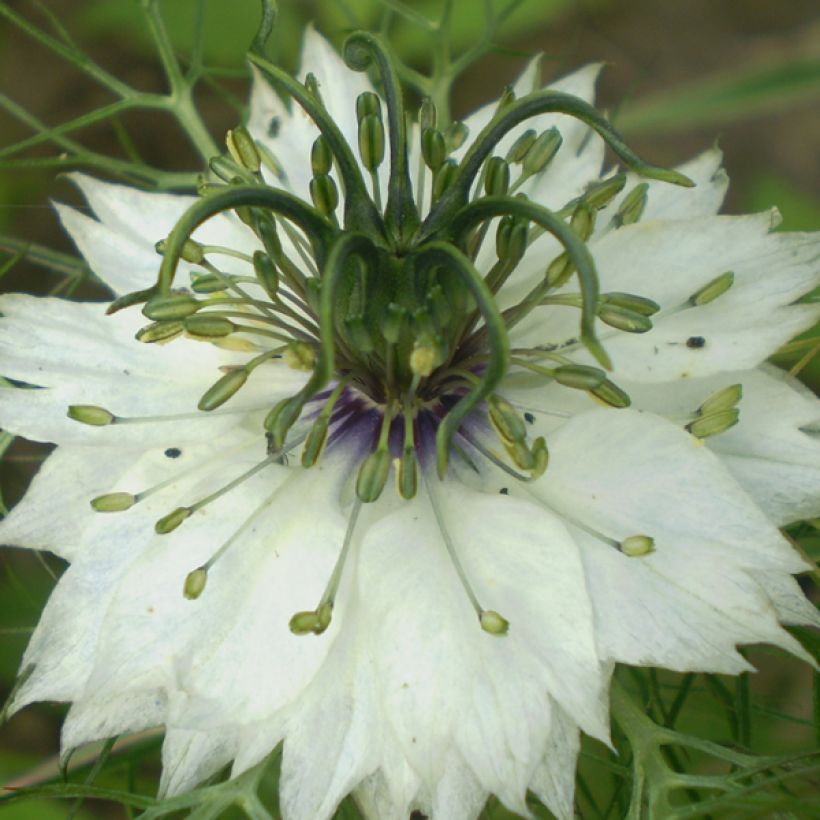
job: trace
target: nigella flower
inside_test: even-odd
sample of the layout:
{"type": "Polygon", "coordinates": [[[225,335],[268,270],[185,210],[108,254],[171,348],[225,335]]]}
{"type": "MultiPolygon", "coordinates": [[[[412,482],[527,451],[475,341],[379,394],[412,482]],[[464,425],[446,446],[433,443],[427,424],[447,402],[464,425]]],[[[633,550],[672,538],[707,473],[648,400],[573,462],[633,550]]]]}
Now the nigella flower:
{"type": "Polygon", "coordinates": [[[283,741],[281,799],[286,819],[327,818],[351,791],[369,817],[406,818],[414,807],[435,818],[474,818],[491,792],[522,815],[531,791],[560,818],[571,817],[579,731],[608,739],[608,681],[615,662],[727,673],[750,669],[737,645],[766,641],[806,657],[781,623],[818,624],[793,578],[808,567],[776,527],[820,511],[816,399],[764,360],[818,317],[817,307],[799,301],[820,279],[818,235],[773,233],[777,215],[717,216],[727,184],[716,149],[671,172],[641,163],[589,104],[597,69],[591,66],[539,91],[534,63],[502,99],[459,124],[440,122],[430,102],[410,127],[389,57],[373,35],[351,35],[344,63],[315,32],[307,33],[301,84],[258,56],[248,129],[235,129],[196,198],[150,193],[74,176],[97,219],[58,205],[62,221],[91,267],[118,297],[112,305],[10,295],[0,301],[1,373],[23,386],[0,391],[0,424],[19,435],[59,445],[0,529],[4,542],[54,552],[69,561],[27,650],[15,709],[37,700],[70,701],[62,747],[164,725],[162,794],[186,791],[231,763],[233,776],[253,767],[283,741]],[[607,143],[632,172],[601,172],[607,143]],[[379,96],[361,71],[372,62],[381,77],[379,96]],[[284,105],[270,83],[295,100],[284,105]]]}

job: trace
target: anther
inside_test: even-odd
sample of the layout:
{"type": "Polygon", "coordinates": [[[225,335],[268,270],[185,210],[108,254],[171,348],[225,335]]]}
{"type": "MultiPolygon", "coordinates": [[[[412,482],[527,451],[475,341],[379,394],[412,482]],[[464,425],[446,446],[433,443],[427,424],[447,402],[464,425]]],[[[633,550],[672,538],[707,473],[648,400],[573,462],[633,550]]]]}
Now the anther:
{"type": "Polygon", "coordinates": [[[434,128],[427,128],[422,131],[421,139],[422,155],[425,163],[434,173],[438,171],[445,162],[447,155],[447,151],[444,137],[442,133],[434,128]]]}
{"type": "Polygon", "coordinates": [[[187,317],[183,322],[186,333],[196,338],[207,340],[215,338],[221,338],[230,335],[236,328],[233,322],[223,317],[218,317],[210,316],[206,313],[187,317]]]}
{"type": "Polygon", "coordinates": [[[391,344],[396,344],[400,338],[402,330],[407,321],[407,312],[405,308],[395,303],[389,303],[381,320],[381,328],[384,339],[391,344]]]}
{"type": "Polygon", "coordinates": [[[733,406],[732,408],[704,415],[698,418],[686,425],[686,430],[697,438],[702,439],[720,434],[724,432],[737,424],[739,420],[739,409],[733,406]]]}
{"type": "Polygon", "coordinates": [[[241,126],[227,132],[226,139],[226,144],[229,152],[237,164],[254,174],[259,172],[261,165],[261,158],[256,144],[246,127],[241,126]]]}
{"type": "Polygon", "coordinates": [[[522,163],[522,177],[527,178],[542,172],[556,155],[561,146],[563,140],[558,129],[553,127],[541,133],[533,143],[524,157],[522,163]]]}
{"type": "Polygon", "coordinates": [[[191,288],[194,292],[202,294],[210,294],[224,291],[227,287],[231,277],[223,274],[206,273],[202,274],[191,275],[191,288]]]}
{"type": "Polygon", "coordinates": [[[365,168],[373,174],[380,166],[385,158],[385,132],[382,120],[378,115],[368,114],[359,121],[358,140],[360,157],[365,168]]]}
{"type": "Polygon", "coordinates": [[[98,512],[112,513],[126,511],[135,505],[138,500],[136,496],[130,493],[122,492],[114,492],[99,496],[91,500],[90,504],[93,509],[98,512]]]}
{"type": "Polygon", "coordinates": [[[155,524],[155,532],[160,535],[169,534],[180,526],[194,511],[192,507],[179,507],[161,518],[155,524]]]}
{"type": "Polygon", "coordinates": [[[505,635],[509,630],[509,622],[497,612],[493,610],[485,610],[480,613],[479,619],[482,630],[492,635],[499,636],[505,635]]]}
{"type": "Polygon", "coordinates": [[[698,414],[703,416],[719,412],[728,410],[736,406],[741,400],[743,396],[743,389],[741,384],[733,384],[715,392],[702,403],[698,410],[698,414]]]}
{"type": "Polygon", "coordinates": [[[109,411],[99,406],[87,405],[70,405],[67,411],[67,416],[71,419],[90,426],[106,426],[115,423],[116,417],[109,411]]]}
{"type": "Polygon", "coordinates": [[[378,96],[372,92],[364,92],[358,96],[356,103],[356,109],[357,119],[360,123],[366,116],[371,115],[381,117],[381,102],[378,96]]]}
{"type": "Polygon", "coordinates": [[[189,294],[177,292],[164,295],[158,295],[149,299],[144,306],[142,312],[147,318],[156,321],[164,321],[184,319],[201,309],[202,304],[189,294]]]}
{"type": "Polygon", "coordinates": [[[597,312],[599,319],[610,326],[623,331],[633,333],[644,333],[652,330],[653,324],[649,316],[609,303],[604,303],[599,308],[597,312]]]}
{"type": "Polygon", "coordinates": [[[722,274],[697,291],[690,297],[688,301],[691,306],[701,306],[713,301],[728,291],[734,283],[734,272],[729,271],[722,274]]]}
{"type": "Polygon", "coordinates": [[[647,316],[652,316],[660,310],[660,305],[650,299],[633,294],[620,292],[612,292],[601,295],[601,300],[608,304],[647,316]]]}
{"type": "Polygon", "coordinates": [[[299,370],[307,372],[313,370],[316,362],[316,351],[313,346],[304,342],[294,341],[287,345],[284,352],[284,359],[286,364],[292,369],[299,370]]]}
{"type": "Polygon", "coordinates": [[[618,209],[612,221],[616,228],[637,223],[642,216],[647,205],[649,184],[645,182],[638,185],[627,194],[618,209]]]}
{"type": "Polygon", "coordinates": [[[202,396],[197,406],[202,412],[209,412],[223,405],[243,387],[249,377],[249,370],[245,367],[239,367],[227,372],[210,387],[202,396]]]}
{"type": "Polygon", "coordinates": [[[277,297],[279,282],[279,272],[273,260],[268,254],[260,250],[254,251],[253,260],[254,273],[257,279],[268,295],[273,299],[277,297]]]}
{"type": "Polygon", "coordinates": [[[515,408],[505,399],[497,395],[493,395],[487,401],[489,418],[495,430],[505,443],[520,442],[525,441],[527,435],[526,426],[515,408]]]}
{"type": "Polygon", "coordinates": [[[598,368],[582,365],[561,365],[553,370],[553,378],[563,386],[588,391],[600,387],[607,379],[605,371],[598,368]]]}
{"type": "Polygon", "coordinates": [[[592,236],[595,226],[597,211],[581,201],[574,210],[570,220],[570,225],[576,234],[583,241],[587,241],[592,236]]]}
{"type": "Polygon", "coordinates": [[[333,160],[333,155],[326,139],[320,135],[314,142],[311,149],[311,164],[313,175],[318,176],[329,174],[332,168],[333,160]]]}
{"type": "Polygon", "coordinates": [[[583,196],[583,199],[589,207],[600,210],[605,207],[622,191],[626,184],[627,178],[624,173],[619,173],[599,183],[594,184],[589,187],[583,196]]]}
{"type": "Polygon", "coordinates": [[[325,216],[329,216],[335,212],[339,202],[338,190],[334,181],[328,174],[314,176],[310,181],[309,188],[312,200],[316,208],[325,216]]]}
{"type": "Polygon", "coordinates": [[[409,358],[409,365],[413,374],[422,378],[430,376],[438,363],[439,357],[438,352],[434,346],[428,342],[416,342],[409,358]]]}
{"type": "Polygon", "coordinates": [[[524,159],[536,140],[537,136],[537,132],[533,129],[529,129],[517,138],[509,150],[506,157],[508,161],[519,165],[524,159]]]}
{"type": "Polygon", "coordinates": [[[451,152],[460,148],[465,142],[469,135],[469,128],[464,122],[458,121],[453,121],[445,132],[445,140],[449,151],[451,152]]]}
{"type": "Polygon", "coordinates": [[[438,114],[436,106],[430,97],[425,97],[423,100],[419,110],[419,115],[418,119],[421,129],[437,127],[438,121],[438,114]]]}
{"type": "Polygon", "coordinates": [[[379,498],[388,480],[391,464],[391,457],[388,449],[379,447],[376,451],[367,456],[361,464],[358,472],[356,486],[356,494],[363,503],[372,503],[379,498]]]}
{"type": "Polygon", "coordinates": [[[500,157],[491,157],[487,162],[484,183],[484,189],[487,196],[505,196],[509,190],[510,184],[510,170],[509,163],[500,157]]]}
{"type": "Polygon", "coordinates": [[[643,557],[655,552],[655,544],[654,539],[647,535],[639,534],[628,537],[620,542],[619,549],[623,554],[632,557],[643,557]]]}
{"type": "Polygon", "coordinates": [[[457,173],[458,165],[454,159],[449,159],[444,162],[435,175],[433,186],[433,193],[434,199],[438,200],[451,185],[457,173]]]}
{"type": "Polygon", "coordinates": [[[135,335],[136,340],[143,343],[158,343],[170,341],[182,334],[184,330],[184,322],[177,320],[173,321],[155,322],[139,330],[135,335]]]}
{"type": "Polygon", "coordinates": [[[207,583],[208,577],[207,569],[204,567],[200,567],[190,572],[186,577],[183,587],[183,594],[186,599],[191,600],[196,600],[201,596],[205,589],[207,583]]]}
{"type": "Polygon", "coordinates": [[[628,394],[613,382],[607,379],[599,386],[589,391],[589,393],[607,405],[619,409],[628,408],[631,404],[631,399],[628,394]]]}

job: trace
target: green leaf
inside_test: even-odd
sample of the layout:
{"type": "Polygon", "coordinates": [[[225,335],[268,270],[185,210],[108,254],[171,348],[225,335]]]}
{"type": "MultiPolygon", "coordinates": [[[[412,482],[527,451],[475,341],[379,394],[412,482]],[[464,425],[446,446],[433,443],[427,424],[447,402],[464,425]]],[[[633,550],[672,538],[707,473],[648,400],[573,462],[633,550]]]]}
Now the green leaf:
{"type": "Polygon", "coordinates": [[[820,58],[792,54],[785,50],[780,55],[763,63],[755,60],[729,72],[723,72],[624,105],[618,116],[618,127],[627,134],[658,133],[714,126],[786,110],[799,104],[807,104],[816,100],[820,94],[820,58]]]}

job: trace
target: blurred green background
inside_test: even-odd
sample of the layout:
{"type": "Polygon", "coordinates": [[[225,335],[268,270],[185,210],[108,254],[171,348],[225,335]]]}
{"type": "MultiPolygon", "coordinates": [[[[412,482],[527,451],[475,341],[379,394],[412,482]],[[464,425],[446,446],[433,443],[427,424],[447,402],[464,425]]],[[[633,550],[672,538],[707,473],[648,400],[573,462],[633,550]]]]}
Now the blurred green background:
{"type": "MultiPolygon", "coordinates": [[[[659,164],[675,165],[719,140],[733,185],[726,210],[737,213],[779,206],[788,230],[820,230],[820,8],[814,0],[524,0],[495,38],[496,46],[458,82],[454,99],[455,117],[498,95],[531,55],[543,51],[545,79],[594,60],[608,63],[599,87],[600,101],[640,154],[659,164]]],[[[164,81],[135,0],[20,0],[7,6],[52,32],[51,14],[65,26],[72,39],[112,73],[141,90],[164,91],[164,81]]],[[[110,96],[9,23],[0,19],[0,93],[52,127],[109,102],[110,96]]],[[[73,189],[50,170],[19,165],[54,155],[54,147],[44,145],[14,156],[1,150],[32,134],[3,104],[0,114],[0,248],[9,248],[9,235],[72,253],[48,204],[49,198],[77,202],[73,189]]],[[[247,96],[242,56],[257,24],[258,0],[205,0],[204,58],[213,71],[197,100],[217,141],[238,120],[236,106],[247,96]]],[[[752,682],[755,727],[749,741],[757,751],[803,750],[815,743],[811,671],[805,666],[762,648],[751,652],[764,671],[752,682]]],[[[60,567],[56,560],[5,550],[0,555],[0,695],[11,687],[22,650],[60,567]]],[[[55,771],[61,707],[37,706],[18,715],[0,729],[0,783],[32,781],[55,771]]],[[[373,27],[384,7],[376,0],[280,0],[280,20],[271,45],[274,55],[289,68],[296,66],[300,31],[310,19],[338,45],[353,21],[373,27]]],[[[77,138],[95,151],[126,155],[118,133],[127,129],[140,156],[167,170],[199,170],[185,138],[156,115],[127,114],[115,126],[110,122],[78,132],[77,138]]],[[[724,740],[734,737],[731,702],[724,720],[714,702],[737,695],[735,681],[696,679],[682,716],[690,729],[724,740]]],[[[0,510],[15,503],[47,449],[0,435],[0,510]]],[[[144,738],[105,773],[106,782],[150,791],[157,769],[157,738],[144,738]]],[[[22,259],[9,268],[0,254],[0,289],[43,293],[66,286],[66,278],[22,259]]],[[[776,359],[781,366],[799,369],[803,380],[820,393],[820,356],[812,356],[818,329],[776,359]]],[[[190,48],[196,0],[165,0],[162,7],[174,42],[183,58],[190,48]]],[[[463,48],[480,37],[482,20],[477,0],[455,0],[454,47],[463,48]]],[[[417,29],[400,23],[393,43],[407,62],[426,67],[429,43],[417,29]]],[[[0,808],[4,819],[66,817],[67,804],[39,802],[0,808]]],[[[123,808],[85,803],[77,817],[124,817],[123,808]]],[[[582,767],[595,791],[611,776],[589,756],[582,767]]],[[[820,551],[819,531],[806,524],[792,532],[816,556],[820,551]]],[[[91,281],[72,282],[80,296],[102,298],[103,292],[91,281]]],[[[680,677],[665,675],[656,681],[659,694],[680,686],[680,677]]],[[[416,11],[435,17],[439,2],[409,2],[416,11]]],[[[588,755],[604,757],[601,749],[589,748],[588,755]]]]}

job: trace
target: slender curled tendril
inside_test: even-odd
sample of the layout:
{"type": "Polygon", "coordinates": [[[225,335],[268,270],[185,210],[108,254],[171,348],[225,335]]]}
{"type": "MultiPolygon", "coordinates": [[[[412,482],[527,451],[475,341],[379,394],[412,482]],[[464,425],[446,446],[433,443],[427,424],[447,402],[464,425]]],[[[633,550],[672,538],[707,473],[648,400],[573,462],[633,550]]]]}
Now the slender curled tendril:
{"type": "Polygon", "coordinates": [[[439,477],[443,479],[446,473],[450,444],[462,421],[477,404],[492,393],[505,374],[509,358],[509,343],[504,322],[492,294],[484,281],[467,256],[447,242],[431,242],[421,247],[416,254],[416,263],[422,271],[436,265],[444,266],[456,273],[474,297],[486,324],[490,346],[490,353],[486,369],[478,384],[450,410],[440,425],[436,435],[437,467],[439,477]]]}
{"type": "Polygon", "coordinates": [[[480,133],[463,158],[449,187],[425,220],[417,237],[418,242],[444,228],[455,212],[468,202],[470,190],[485,161],[499,141],[515,126],[534,116],[547,113],[559,113],[571,116],[583,122],[598,133],[625,165],[644,177],[692,188],[694,183],[686,176],[676,171],[657,167],[644,161],[628,147],[617,132],[602,115],[590,105],[576,96],[544,88],[512,102],[496,115],[480,133]]]}
{"type": "Polygon", "coordinates": [[[266,424],[277,447],[283,446],[287,432],[300,415],[305,403],[328,383],[333,375],[335,367],[335,321],[338,287],[350,258],[357,256],[366,259],[374,250],[373,244],[366,235],[355,233],[347,233],[338,237],[331,249],[322,273],[319,315],[320,343],[317,360],[311,377],[302,389],[294,396],[279,403],[272,411],[266,424]]]}
{"type": "MultiPolygon", "coordinates": [[[[576,234],[568,224],[548,209],[526,199],[505,197],[487,197],[475,201],[460,210],[449,224],[458,243],[471,228],[489,218],[506,215],[522,217],[536,223],[555,236],[564,247],[577,269],[582,294],[581,323],[581,340],[604,368],[611,369],[611,361],[595,334],[594,324],[599,293],[599,283],[594,261],[586,245],[576,234]]],[[[543,282],[525,300],[519,312],[526,314],[537,305],[548,287],[543,282]]],[[[519,314],[518,320],[524,316],[519,314]]]]}
{"type": "Polygon", "coordinates": [[[342,49],[347,66],[357,71],[365,71],[374,60],[377,64],[388,113],[390,156],[390,173],[385,214],[385,223],[389,236],[396,236],[402,245],[408,241],[419,226],[419,215],[413,199],[406,147],[407,143],[406,120],[400,83],[393,61],[390,57],[385,43],[380,37],[366,32],[356,32],[348,37],[342,49]]]}

